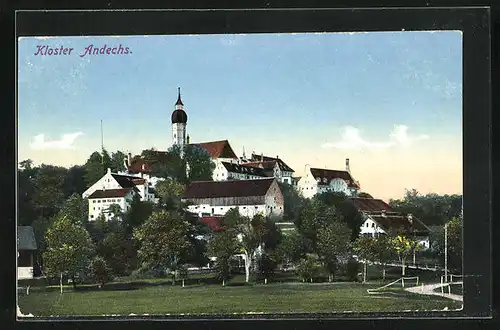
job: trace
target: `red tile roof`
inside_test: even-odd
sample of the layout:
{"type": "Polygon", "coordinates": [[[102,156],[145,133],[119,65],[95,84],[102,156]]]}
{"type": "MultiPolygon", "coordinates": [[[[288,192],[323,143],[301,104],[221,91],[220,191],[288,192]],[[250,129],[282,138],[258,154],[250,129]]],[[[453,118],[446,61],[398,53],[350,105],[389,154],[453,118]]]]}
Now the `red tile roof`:
{"type": "Polygon", "coordinates": [[[152,167],[154,163],[159,162],[166,163],[168,160],[168,153],[165,151],[149,150],[152,154],[153,159],[146,159],[139,155],[134,156],[131,160],[131,164],[128,164],[128,170],[133,173],[149,173],[152,171],[152,167]]]}
{"type": "Polygon", "coordinates": [[[232,158],[236,159],[238,158],[229,144],[228,140],[220,140],[222,141],[217,141],[198,143],[191,144],[202,148],[206,150],[210,154],[212,158],[216,159],[217,158],[232,158]]]}
{"type": "Polygon", "coordinates": [[[221,163],[225,168],[228,172],[252,175],[262,177],[266,177],[268,176],[263,169],[259,167],[249,166],[248,165],[244,163],[242,164],[238,164],[226,162],[221,162],[221,163]]]}
{"type": "Polygon", "coordinates": [[[385,231],[391,230],[396,231],[403,231],[407,233],[415,232],[417,234],[428,234],[431,230],[415,216],[411,216],[411,222],[408,217],[408,216],[401,213],[386,213],[385,215],[381,212],[377,212],[375,213],[367,213],[367,215],[380,225],[385,231]]]}
{"type": "Polygon", "coordinates": [[[348,187],[359,188],[359,184],[353,179],[350,173],[346,171],[334,170],[314,168],[310,168],[311,173],[315,179],[320,179],[322,182],[317,184],[325,185],[329,185],[333,179],[341,179],[346,182],[348,187]],[[326,179],[326,182],[323,181],[326,179]]]}
{"type": "Polygon", "coordinates": [[[207,225],[213,231],[218,231],[223,230],[226,228],[225,227],[220,225],[221,221],[222,223],[223,217],[221,216],[206,216],[200,218],[200,222],[201,222],[207,225]]]}
{"type": "Polygon", "coordinates": [[[275,180],[274,177],[269,179],[244,180],[224,181],[201,181],[193,182],[186,188],[185,198],[190,199],[208,198],[229,197],[248,197],[265,196],[271,185],[275,180]]]}
{"type": "Polygon", "coordinates": [[[135,188],[124,188],[120,189],[115,189],[97,190],[88,197],[88,199],[101,198],[118,198],[126,196],[126,195],[132,191],[136,191],[135,188]]]}
{"type": "Polygon", "coordinates": [[[382,211],[386,211],[390,212],[393,211],[391,207],[385,202],[379,199],[363,198],[359,198],[351,197],[353,198],[349,198],[349,199],[354,205],[358,211],[366,211],[371,212],[382,211]]]}
{"type": "Polygon", "coordinates": [[[258,155],[254,153],[252,153],[251,158],[252,161],[257,162],[268,162],[272,163],[272,165],[273,169],[277,161],[278,162],[279,168],[284,171],[290,172],[294,172],[294,170],[290,167],[281,159],[277,157],[271,157],[262,155],[258,155]]]}

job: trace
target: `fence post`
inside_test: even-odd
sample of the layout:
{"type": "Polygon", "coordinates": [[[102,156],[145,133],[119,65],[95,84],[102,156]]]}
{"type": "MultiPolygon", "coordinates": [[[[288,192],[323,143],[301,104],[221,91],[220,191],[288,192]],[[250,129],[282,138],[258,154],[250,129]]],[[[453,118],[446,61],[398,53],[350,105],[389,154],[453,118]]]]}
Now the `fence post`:
{"type": "Polygon", "coordinates": [[[402,278],[402,286],[404,289],[404,278],[402,278]]]}
{"type": "Polygon", "coordinates": [[[442,275],[441,278],[441,293],[444,294],[443,278],[443,277],[442,275]]]}

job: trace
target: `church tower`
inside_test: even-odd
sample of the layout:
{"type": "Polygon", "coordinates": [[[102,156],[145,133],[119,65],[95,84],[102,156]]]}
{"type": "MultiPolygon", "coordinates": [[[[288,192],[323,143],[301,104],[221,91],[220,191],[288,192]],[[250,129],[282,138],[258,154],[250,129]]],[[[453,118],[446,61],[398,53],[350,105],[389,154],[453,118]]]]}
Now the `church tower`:
{"type": "Polygon", "coordinates": [[[175,109],[172,114],[171,118],[172,126],[172,145],[177,145],[184,146],[187,142],[186,132],[187,120],[187,115],[185,111],[184,112],[184,107],[183,103],[181,99],[180,88],[178,88],[178,98],[175,104],[175,109]]]}

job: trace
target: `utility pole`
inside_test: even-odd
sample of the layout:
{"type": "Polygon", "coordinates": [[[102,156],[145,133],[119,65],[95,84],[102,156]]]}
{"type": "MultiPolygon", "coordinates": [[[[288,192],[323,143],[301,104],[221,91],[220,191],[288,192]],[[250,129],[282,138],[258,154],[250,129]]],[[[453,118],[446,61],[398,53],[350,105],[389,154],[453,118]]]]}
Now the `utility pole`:
{"type": "Polygon", "coordinates": [[[101,118],[101,163],[103,164],[104,149],[103,140],[103,122],[101,118]]]}
{"type": "Polygon", "coordinates": [[[446,284],[448,281],[448,274],[447,261],[448,257],[447,252],[447,229],[448,223],[446,223],[444,227],[444,231],[445,235],[444,239],[445,245],[445,251],[444,249],[445,259],[444,268],[445,278],[446,284]]]}

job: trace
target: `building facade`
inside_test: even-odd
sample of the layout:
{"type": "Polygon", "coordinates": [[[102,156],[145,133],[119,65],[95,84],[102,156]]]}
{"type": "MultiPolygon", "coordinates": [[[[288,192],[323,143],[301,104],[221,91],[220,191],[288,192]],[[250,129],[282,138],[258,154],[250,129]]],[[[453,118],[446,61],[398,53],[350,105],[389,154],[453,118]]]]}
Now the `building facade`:
{"type": "Polygon", "coordinates": [[[274,177],[269,179],[245,180],[219,181],[213,181],[193,182],[186,188],[185,201],[189,204],[188,211],[199,216],[200,218],[208,216],[224,216],[230,209],[237,208],[241,215],[251,217],[257,214],[268,216],[282,217],[284,209],[283,195],[274,177]]]}
{"type": "Polygon", "coordinates": [[[83,198],[87,198],[89,203],[89,221],[95,221],[101,213],[108,219],[112,216],[109,210],[109,206],[113,204],[119,205],[122,212],[127,211],[131,201],[137,194],[141,201],[156,202],[157,200],[154,193],[151,189],[150,185],[147,179],[143,177],[113,173],[109,168],[107,172],[104,176],[85,191],[82,195],[83,198]]]}
{"type": "Polygon", "coordinates": [[[305,175],[298,180],[297,185],[299,191],[305,198],[312,198],[314,195],[326,192],[336,192],[343,193],[348,196],[356,196],[360,189],[359,183],[353,177],[350,172],[349,159],[346,159],[346,171],[315,168],[308,168],[305,175]]]}
{"type": "Polygon", "coordinates": [[[416,240],[424,249],[428,249],[430,245],[429,237],[430,229],[417,218],[411,214],[404,214],[400,212],[394,212],[390,206],[380,199],[362,198],[350,198],[350,200],[355,207],[362,215],[364,220],[360,228],[360,235],[372,237],[376,237],[379,235],[384,235],[392,233],[403,233],[408,237],[416,240]]]}

